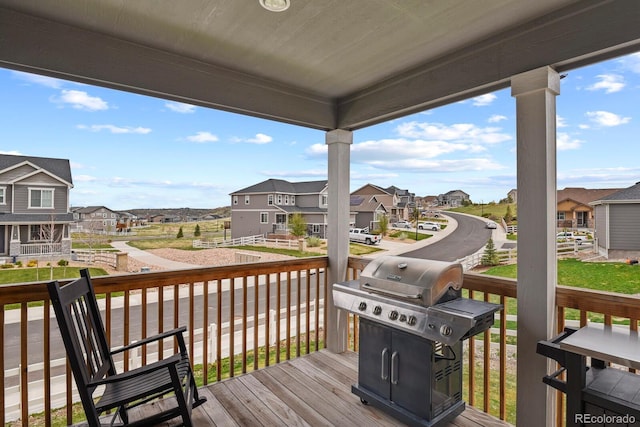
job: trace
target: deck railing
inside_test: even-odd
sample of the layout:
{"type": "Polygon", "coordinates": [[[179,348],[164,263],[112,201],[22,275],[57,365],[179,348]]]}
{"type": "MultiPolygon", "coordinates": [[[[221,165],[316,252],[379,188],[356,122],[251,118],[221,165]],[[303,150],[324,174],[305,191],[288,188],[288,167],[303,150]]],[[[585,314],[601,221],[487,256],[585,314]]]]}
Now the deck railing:
{"type": "MultiPolygon", "coordinates": [[[[324,303],[327,290],[325,270],[328,264],[326,256],[288,261],[270,262],[125,275],[95,277],[93,281],[104,315],[104,321],[111,347],[116,347],[174,327],[187,326],[187,343],[199,384],[205,384],[314,351],[324,347],[324,303]]],[[[52,408],[62,408],[68,424],[72,424],[72,404],[78,401],[74,396],[74,385],[66,362],[55,319],[49,305],[46,283],[36,283],[0,286],[0,331],[0,340],[3,344],[0,356],[0,419],[1,425],[16,419],[27,420],[32,413],[43,413],[44,425],[52,426],[52,408]]],[[[125,369],[131,364],[142,365],[153,361],[174,350],[161,345],[147,346],[138,354],[127,354],[115,362],[125,369]]]]}
{"type": "MultiPolygon", "coordinates": [[[[187,325],[187,341],[199,384],[203,384],[252,370],[322,348],[325,340],[325,312],[323,306],[329,287],[324,272],[328,264],[326,256],[305,259],[113,276],[95,277],[94,282],[100,300],[111,345],[116,346],[177,326],[187,325]]],[[[45,426],[51,425],[52,409],[63,407],[63,416],[71,423],[74,385],[60,344],[56,322],[49,307],[46,283],[37,283],[0,286],[0,340],[4,344],[0,356],[0,388],[4,405],[0,405],[0,420],[3,424],[17,418],[27,419],[30,414],[42,412],[45,426]],[[16,304],[16,309],[8,309],[10,304],[16,304]]],[[[492,329],[466,342],[464,370],[465,399],[468,403],[509,422],[515,422],[516,344],[516,281],[467,272],[464,277],[464,288],[468,296],[500,303],[504,306],[492,329]]],[[[556,297],[560,329],[569,321],[582,326],[589,320],[624,324],[637,331],[640,302],[638,297],[558,286],[556,297]]],[[[149,363],[172,349],[147,346],[141,354],[129,354],[116,362],[124,366],[149,363]]],[[[349,258],[347,279],[356,279],[369,260],[361,258],[349,258]]],[[[358,321],[351,315],[351,348],[357,351],[358,321]]],[[[558,425],[562,425],[562,400],[559,396],[558,425]]]]}
{"type": "Polygon", "coordinates": [[[20,255],[28,256],[29,255],[37,256],[46,255],[62,254],[62,243],[27,243],[20,245],[20,255]]]}

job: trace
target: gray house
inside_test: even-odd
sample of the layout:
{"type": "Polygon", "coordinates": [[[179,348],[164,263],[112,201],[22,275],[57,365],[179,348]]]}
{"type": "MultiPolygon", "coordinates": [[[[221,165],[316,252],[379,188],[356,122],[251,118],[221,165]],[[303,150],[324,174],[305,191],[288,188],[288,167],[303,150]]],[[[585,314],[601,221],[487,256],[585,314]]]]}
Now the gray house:
{"type": "Polygon", "coordinates": [[[358,228],[369,228],[369,230],[376,230],[378,226],[381,217],[387,215],[387,211],[382,202],[378,200],[377,196],[350,195],[350,211],[352,212],[350,224],[358,228]]]}
{"type": "Polygon", "coordinates": [[[69,160],[61,159],[7,155],[0,155],[0,258],[10,262],[56,256],[69,257],[71,253],[71,243],[69,227],[74,217],[69,211],[69,191],[73,186],[69,160]]]}
{"type": "Polygon", "coordinates": [[[456,207],[460,206],[465,202],[469,202],[470,198],[469,194],[461,190],[452,190],[446,193],[438,195],[438,201],[440,206],[445,206],[456,207]]]}
{"type": "Polygon", "coordinates": [[[295,213],[302,214],[308,226],[307,234],[326,239],[328,196],[327,181],[290,182],[278,179],[269,179],[252,186],[231,193],[231,232],[232,238],[236,238],[257,235],[268,235],[289,236],[289,216],[295,213]]]}
{"type": "Polygon", "coordinates": [[[611,259],[633,258],[638,259],[640,255],[640,203],[640,181],[631,187],[621,190],[590,203],[595,209],[595,236],[597,240],[598,250],[601,255],[611,259]]]}
{"type": "Polygon", "coordinates": [[[114,211],[104,206],[87,206],[89,207],[84,207],[72,209],[72,212],[76,221],[74,231],[97,233],[104,233],[115,232],[117,228],[118,218],[119,215],[114,211]]]}

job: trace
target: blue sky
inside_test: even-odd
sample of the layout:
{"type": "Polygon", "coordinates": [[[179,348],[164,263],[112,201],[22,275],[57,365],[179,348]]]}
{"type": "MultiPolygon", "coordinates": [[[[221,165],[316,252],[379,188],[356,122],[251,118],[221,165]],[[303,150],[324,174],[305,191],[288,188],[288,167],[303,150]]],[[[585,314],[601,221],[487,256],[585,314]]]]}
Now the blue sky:
{"type": "MultiPolygon", "coordinates": [[[[70,159],[74,184],[71,194],[71,206],[103,205],[116,210],[139,208],[212,208],[230,205],[229,193],[271,178],[299,181],[326,179],[327,168],[324,132],[102,88],[12,71],[0,68],[0,153],[70,159]]],[[[516,185],[515,101],[506,89],[450,105],[394,120],[354,132],[351,163],[351,191],[369,183],[385,187],[392,185],[414,192],[418,196],[435,195],[456,189],[466,191],[474,202],[499,201],[516,185]]],[[[558,167],[558,187],[625,188],[640,181],[640,116],[640,52],[569,72],[561,82],[561,94],[557,97],[558,167]]]]}

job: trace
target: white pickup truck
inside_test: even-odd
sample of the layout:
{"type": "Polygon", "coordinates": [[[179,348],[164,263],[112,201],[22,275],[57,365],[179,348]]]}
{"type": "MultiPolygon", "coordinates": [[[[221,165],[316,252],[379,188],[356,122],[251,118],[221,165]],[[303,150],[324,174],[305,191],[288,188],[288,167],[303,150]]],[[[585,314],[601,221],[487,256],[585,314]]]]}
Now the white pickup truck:
{"type": "Polygon", "coordinates": [[[352,241],[366,244],[371,245],[378,243],[382,240],[382,236],[378,234],[370,234],[367,229],[357,228],[352,228],[349,232],[349,240],[352,241]]]}

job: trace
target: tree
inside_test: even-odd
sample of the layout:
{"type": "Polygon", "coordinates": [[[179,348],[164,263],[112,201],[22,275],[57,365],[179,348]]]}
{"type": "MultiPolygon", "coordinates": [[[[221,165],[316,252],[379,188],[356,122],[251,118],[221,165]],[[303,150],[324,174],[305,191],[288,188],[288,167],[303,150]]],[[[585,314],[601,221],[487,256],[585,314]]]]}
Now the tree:
{"type": "Polygon", "coordinates": [[[176,238],[183,238],[184,236],[182,227],[180,227],[178,232],[176,238]]]}
{"type": "Polygon", "coordinates": [[[302,214],[298,212],[293,214],[289,218],[289,229],[291,234],[299,238],[304,237],[307,233],[307,223],[302,214]]]}
{"type": "Polygon", "coordinates": [[[200,224],[196,224],[196,226],[194,232],[194,236],[197,237],[201,236],[201,231],[199,225],[200,224]]]}
{"type": "Polygon", "coordinates": [[[487,243],[483,254],[481,260],[481,265],[486,266],[493,266],[498,265],[500,261],[493,241],[490,237],[487,243]]]}
{"type": "Polygon", "coordinates": [[[387,215],[382,215],[379,217],[378,224],[378,228],[379,226],[380,234],[385,237],[388,231],[389,224],[389,220],[387,215]]]}
{"type": "Polygon", "coordinates": [[[509,222],[513,221],[513,216],[512,212],[511,207],[512,206],[508,205],[506,211],[504,218],[504,219],[506,223],[511,223],[509,222]]]}

